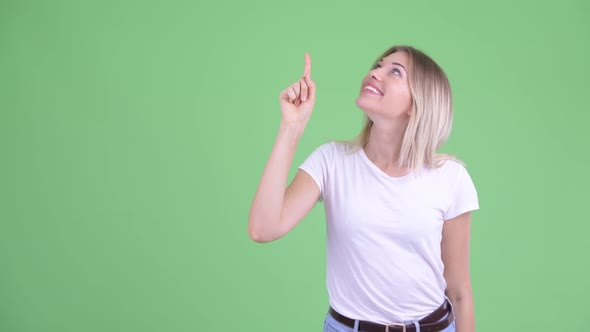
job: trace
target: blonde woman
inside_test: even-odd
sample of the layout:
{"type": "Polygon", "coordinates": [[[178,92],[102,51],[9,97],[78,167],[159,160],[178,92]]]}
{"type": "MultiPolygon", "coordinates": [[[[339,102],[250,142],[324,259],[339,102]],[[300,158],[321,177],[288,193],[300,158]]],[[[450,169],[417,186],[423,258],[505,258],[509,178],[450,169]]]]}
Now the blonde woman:
{"type": "Polygon", "coordinates": [[[453,157],[435,152],[449,136],[452,122],[452,99],[450,86],[443,70],[428,56],[413,47],[396,45],[383,53],[362,81],[356,104],[365,113],[365,126],[356,140],[349,143],[326,143],[317,148],[300,167],[291,184],[287,187],[288,173],[296,147],[312,112],[316,95],[316,86],[311,77],[311,59],[306,53],[303,77],[279,94],[282,118],[278,135],[252,204],[248,227],[249,236],[256,242],[269,242],[284,236],[320,201],[324,203],[327,223],[327,284],[330,307],[324,323],[324,331],[384,331],[427,332],[444,331],[473,332],[475,328],[471,283],[469,272],[469,252],[471,211],[479,208],[476,190],[466,168],[453,157]]]}

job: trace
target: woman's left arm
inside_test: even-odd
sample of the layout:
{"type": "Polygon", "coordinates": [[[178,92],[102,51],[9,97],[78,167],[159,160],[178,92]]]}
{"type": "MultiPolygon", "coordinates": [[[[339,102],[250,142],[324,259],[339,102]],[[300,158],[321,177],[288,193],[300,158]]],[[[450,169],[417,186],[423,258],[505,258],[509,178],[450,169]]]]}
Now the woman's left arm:
{"type": "Polygon", "coordinates": [[[475,332],[475,322],[473,301],[469,262],[470,253],[470,241],[471,213],[467,212],[444,222],[441,247],[444,266],[444,275],[447,285],[446,293],[453,305],[456,318],[456,332],[475,332]]]}

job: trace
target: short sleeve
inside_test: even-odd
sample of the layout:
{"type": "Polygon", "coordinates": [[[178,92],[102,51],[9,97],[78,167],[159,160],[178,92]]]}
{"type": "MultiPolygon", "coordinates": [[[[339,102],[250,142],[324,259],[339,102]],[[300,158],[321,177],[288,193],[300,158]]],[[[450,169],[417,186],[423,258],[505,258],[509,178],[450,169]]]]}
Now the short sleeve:
{"type": "Polygon", "coordinates": [[[318,186],[320,190],[320,196],[319,201],[323,201],[324,199],[327,177],[328,179],[329,160],[332,153],[330,153],[333,143],[328,143],[320,146],[313,152],[309,155],[305,161],[298,168],[304,171],[311,176],[318,186]]]}
{"type": "Polygon", "coordinates": [[[467,212],[479,209],[478,195],[474,184],[467,170],[462,165],[458,165],[458,170],[455,183],[451,188],[451,195],[450,203],[446,212],[444,215],[444,220],[449,220],[467,212]]]}

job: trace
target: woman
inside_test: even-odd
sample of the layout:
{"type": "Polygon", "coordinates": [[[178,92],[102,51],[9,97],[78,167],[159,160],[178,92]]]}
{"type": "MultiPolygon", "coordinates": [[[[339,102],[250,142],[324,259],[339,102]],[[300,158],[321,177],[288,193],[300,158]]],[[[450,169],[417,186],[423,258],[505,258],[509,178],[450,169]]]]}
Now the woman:
{"type": "Polygon", "coordinates": [[[316,87],[311,77],[311,59],[306,53],[303,77],[279,94],[282,118],[278,135],[252,204],[248,227],[249,237],[258,242],[269,242],[284,236],[308,213],[317,201],[324,201],[327,224],[327,280],[330,308],[324,324],[324,331],[446,331],[473,332],[475,328],[472,294],[469,272],[470,212],[479,208],[476,190],[464,166],[451,156],[435,153],[451,133],[452,103],[450,86],[442,69],[429,57],[417,49],[406,46],[394,46],[381,55],[363,80],[356,104],[365,114],[365,126],[356,140],[347,144],[333,142],[322,145],[312,153],[300,167],[291,184],[287,187],[288,173],[296,147],[312,112],[316,95],[316,87]]]}

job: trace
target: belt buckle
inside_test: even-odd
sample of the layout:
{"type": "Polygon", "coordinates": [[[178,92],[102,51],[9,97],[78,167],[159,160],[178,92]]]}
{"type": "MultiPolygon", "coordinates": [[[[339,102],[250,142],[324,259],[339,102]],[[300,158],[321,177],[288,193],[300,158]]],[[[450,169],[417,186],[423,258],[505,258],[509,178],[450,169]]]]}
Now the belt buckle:
{"type": "Polygon", "coordinates": [[[402,332],[406,332],[406,325],[401,323],[391,323],[386,325],[385,332],[389,332],[389,328],[392,327],[402,327],[402,332]]]}

